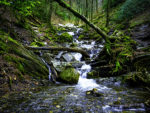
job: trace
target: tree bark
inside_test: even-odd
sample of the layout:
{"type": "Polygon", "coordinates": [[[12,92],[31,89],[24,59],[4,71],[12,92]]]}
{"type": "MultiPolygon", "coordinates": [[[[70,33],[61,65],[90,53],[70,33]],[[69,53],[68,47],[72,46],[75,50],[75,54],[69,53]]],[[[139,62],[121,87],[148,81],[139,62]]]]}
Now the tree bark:
{"type": "Polygon", "coordinates": [[[96,0],[96,11],[98,14],[98,0],[96,0]]]}
{"type": "Polygon", "coordinates": [[[38,47],[26,46],[27,49],[36,50],[53,50],[62,51],[75,52],[81,53],[83,56],[84,57],[90,58],[88,57],[90,57],[88,53],[85,51],[81,49],[75,48],[59,47],[38,47]]]}
{"type": "Polygon", "coordinates": [[[109,16],[110,4],[110,0],[107,0],[107,4],[106,13],[106,27],[110,26],[109,25],[109,16]]]}
{"type": "Polygon", "coordinates": [[[52,28],[52,20],[51,22],[52,18],[53,8],[53,0],[50,0],[50,10],[49,14],[50,12],[49,17],[50,15],[49,20],[50,25],[52,28]]]}
{"type": "Polygon", "coordinates": [[[89,22],[87,18],[83,16],[76,11],[74,10],[64,2],[61,0],[55,0],[59,5],[65,8],[71,12],[73,13],[73,15],[79,18],[92,28],[99,34],[102,36],[105,41],[105,42],[109,42],[108,37],[109,39],[109,36],[99,28],[93,24],[89,22]]]}

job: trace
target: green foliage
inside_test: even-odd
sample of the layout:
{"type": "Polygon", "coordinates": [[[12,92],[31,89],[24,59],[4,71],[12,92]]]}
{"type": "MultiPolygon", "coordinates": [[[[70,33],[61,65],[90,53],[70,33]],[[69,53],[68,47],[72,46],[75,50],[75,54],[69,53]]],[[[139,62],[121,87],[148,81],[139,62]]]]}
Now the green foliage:
{"type": "Polygon", "coordinates": [[[78,40],[80,40],[86,37],[84,36],[86,35],[81,34],[78,38],[78,40]]]}
{"type": "Polygon", "coordinates": [[[36,1],[34,0],[24,0],[26,1],[18,0],[2,0],[1,2],[0,0],[0,4],[12,7],[14,10],[19,12],[19,14],[21,14],[23,16],[28,16],[32,14],[33,8],[37,6],[37,5],[41,3],[37,0],[36,1]]]}
{"type": "Polygon", "coordinates": [[[38,47],[44,46],[46,45],[42,42],[40,42],[36,40],[30,44],[31,46],[38,47]]]}
{"type": "Polygon", "coordinates": [[[6,0],[1,0],[0,3],[0,4],[8,6],[10,6],[10,2],[9,2],[6,0]]]}
{"type": "Polygon", "coordinates": [[[137,14],[142,12],[146,9],[149,8],[150,4],[150,1],[148,0],[126,0],[124,4],[121,6],[120,10],[116,13],[116,17],[115,18],[117,21],[128,20],[132,18],[137,14]]]}
{"type": "Polygon", "coordinates": [[[132,58],[133,54],[133,50],[132,45],[133,45],[137,44],[128,36],[127,37],[123,31],[121,31],[115,30],[113,34],[112,35],[112,36],[114,40],[114,41],[111,45],[110,47],[111,49],[110,53],[111,57],[111,63],[114,64],[115,64],[115,69],[114,67],[113,72],[118,72],[122,70],[123,70],[123,67],[124,69],[126,63],[132,58]]]}
{"type": "Polygon", "coordinates": [[[39,0],[39,3],[41,3],[36,5],[38,6],[33,9],[33,14],[41,20],[45,22],[49,22],[50,18],[51,10],[51,0],[46,1],[48,0],[39,0]]]}
{"type": "Polygon", "coordinates": [[[110,55],[111,53],[110,54],[111,48],[111,44],[109,43],[105,43],[105,47],[108,54],[110,55]]]}
{"type": "MultiPolygon", "coordinates": [[[[110,8],[114,7],[119,4],[125,1],[126,0],[110,0],[110,8]]],[[[104,9],[108,8],[107,7],[108,0],[103,0],[103,5],[102,3],[103,9],[104,9]]]]}

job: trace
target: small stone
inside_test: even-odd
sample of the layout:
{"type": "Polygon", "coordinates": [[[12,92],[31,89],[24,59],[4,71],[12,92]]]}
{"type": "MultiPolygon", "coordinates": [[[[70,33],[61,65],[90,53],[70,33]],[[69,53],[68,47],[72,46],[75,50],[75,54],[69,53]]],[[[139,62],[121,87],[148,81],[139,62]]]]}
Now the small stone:
{"type": "Polygon", "coordinates": [[[98,90],[99,89],[93,88],[93,92],[97,92],[98,90]]]}
{"type": "Polygon", "coordinates": [[[56,105],[56,108],[60,108],[61,106],[60,105],[56,105]]]}
{"type": "Polygon", "coordinates": [[[121,97],[118,97],[118,100],[121,100],[121,97]]]}
{"type": "Polygon", "coordinates": [[[53,113],[53,111],[49,111],[49,113],[53,113]]]}
{"type": "Polygon", "coordinates": [[[89,91],[87,91],[86,94],[89,95],[92,93],[89,91]]]}
{"type": "Polygon", "coordinates": [[[120,100],[116,100],[118,101],[114,101],[113,104],[118,105],[122,104],[121,103],[120,100]]]}

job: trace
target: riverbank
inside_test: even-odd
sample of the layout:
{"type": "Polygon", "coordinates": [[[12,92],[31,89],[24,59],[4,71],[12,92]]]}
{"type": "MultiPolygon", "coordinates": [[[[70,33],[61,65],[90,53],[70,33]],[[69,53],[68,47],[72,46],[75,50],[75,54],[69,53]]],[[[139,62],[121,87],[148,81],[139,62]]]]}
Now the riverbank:
{"type": "Polygon", "coordinates": [[[5,112],[81,112],[85,112],[88,110],[91,112],[125,112],[132,111],[142,113],[149,110],[149,95],[148,97],[150,82],[150,68],[149,59],[150,61],[149,52],[150,52],[149,45],[149,23],[148,19],[149,15],[149,11],[146,12],[134,18],[128,23],[121,24],[111,23],[109,27],[105,27],[104,15],[100,18],[94,20],[94,23],[107,33],[110,37],[110,43],[105,43],[101,37],[91,29],[86,30],[72,24],[64,25],[60,24],[53,26],[53,28],[48,25],[41,22],[35,17],[30,17],[22,19],[22,17],[18,15],[14,15],[10,10],[1,8],[0,11],[1,14],[0,19],[0,42],[0,92],[2,108],[0,106],[0,111],[5,112]],[[54,47],[61,48],[59,47],[78,48],[83,50],[89,54],[89,58],[83,58],[83,55],[79,53],[74,53],[66,51],[47,50],[43,52],[38,50],[33,51],[27,49],[27,46],[38,47],[54,47]],[[12,105],[16,102],[16,106],[12,105]]]}

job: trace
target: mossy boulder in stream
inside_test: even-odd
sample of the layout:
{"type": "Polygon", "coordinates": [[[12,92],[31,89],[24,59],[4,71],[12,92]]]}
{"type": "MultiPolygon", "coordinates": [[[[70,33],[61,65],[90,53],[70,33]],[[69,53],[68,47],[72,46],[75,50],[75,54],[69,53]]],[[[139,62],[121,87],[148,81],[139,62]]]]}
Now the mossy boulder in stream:
{"type": "Polygon", "coordinates": [[[129,85],[134,86],[150,86],[150,74],[145,70],[144,70],[140,72],[133,72],[128,74],[124,76],[123,77],[123,82],[127,82],[129,85]]]}
{"type": "Polygon", "coordinates": [[[73,36],[66,32],[64,33],[63,33],[59,36],[57,37],[57,41],[60,42],[72,42],[73,40],[73,36]]]}
{"type": "Polygon", "coordinates": [[[74,68],[70,67],[65,67],[67,68],[63,68],[65,69],[61,72],[59,78],[60,76],[60,81],[61,81],[65,83],[72,84],[77,84],[79,79],[79,75],[80,75],[74,68]]]}

